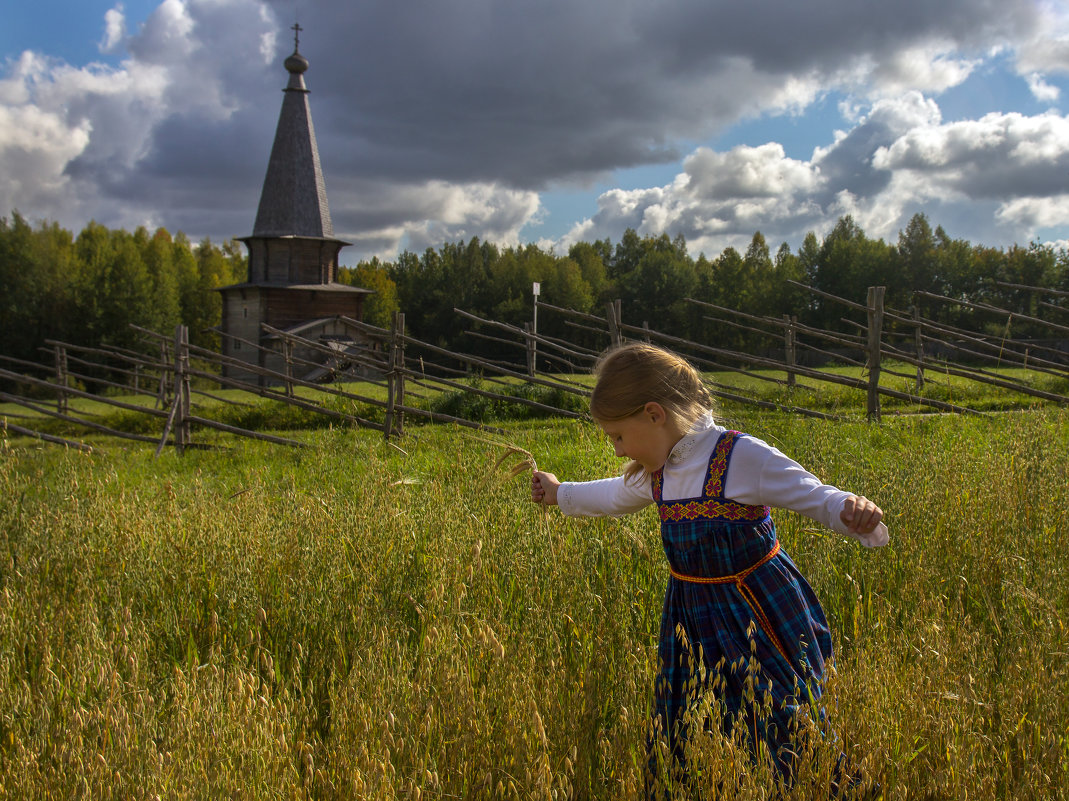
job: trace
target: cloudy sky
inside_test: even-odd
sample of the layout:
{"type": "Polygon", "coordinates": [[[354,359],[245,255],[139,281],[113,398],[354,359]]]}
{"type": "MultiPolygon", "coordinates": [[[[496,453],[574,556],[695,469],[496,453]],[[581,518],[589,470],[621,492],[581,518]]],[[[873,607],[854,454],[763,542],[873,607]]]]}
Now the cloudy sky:
{"type": "Polygon", "coordinates": [[[729,245],[744,249],[755,231],[797,249],[807,230],[822,236],[847,212],[872,236],[891,241],[918,210],[957,238],[994,246],[1069,241],[1069,5],[1062,0],[411,0],[36,0],[6,6],[0,39],[0,217],[16,210],[33,221],[53,220],[76,232],[91,218],[111,227],[160,226],[217,241],[250,234],[287,76],[281,62],[293,49],[293,20],[302,26],[300,50],[310,60],[307,82],[336,235],[355,244],[342,252],[345,263],[477,236],[505,245],[535,242],[563,253],[574,240],[618,239],[628,226],[644,234],[684,234],[692,254],[716,255],[729,245]]]}

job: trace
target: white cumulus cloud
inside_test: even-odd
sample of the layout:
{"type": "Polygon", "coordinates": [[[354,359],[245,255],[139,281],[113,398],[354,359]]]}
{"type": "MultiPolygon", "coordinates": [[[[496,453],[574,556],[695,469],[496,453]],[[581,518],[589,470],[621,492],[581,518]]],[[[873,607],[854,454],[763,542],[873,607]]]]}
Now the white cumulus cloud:
{"type": "Polygon", "coordinates": [[[126,33],[126,24],[123,6],[121,3],[106,12],[105,17],[105,34],[98,48],[104,53],[114,53],[123,40],[126,33]]]}
{"type": "Polygon", "coordinates": [[[436,248],[445,242],[467,240],[474,236],[505,246],[520,244],[520,230],[542,211],[538,194],[529,190],[519,190],[488,183],[458,184],[440,181],[409,185],[366,179],[328,181],[334,230],[352,230],[360,233],[350,238],[361,254],[391,258],[403,247],[419,253],[428,247],[436,248]]]}
{"type": "Polygon", "coordinates": [[[806,231],[828,229],[838,217],[850,213],[868,235],[892,239],[915,212],[936,207],[949,220],[966,229],[960,234],[987,242],[992,231],[1012,231],[1027,241],[1039,229],[1069,225],[1069,117],[1050,112],[1034,116],[1000,113],[974,120],[943,122],[937,105],[914,92],[900,98],[880,100],[850,130],[840,132],[832,144],[816,149],[810,162],[788,158],[777,143],[718,152],[702,146],[684,159],[684,171],[669,185],[628,191],[610,190],[598,199],[598,213],[576,225],[562,241],[563,246],[583,238],[600,238],[632,226],[641,234],[683,233],[693,249],[716,253],[728,246],[743,247],[757,229],[770,240],[800,240],[806,231]]]}
{"type": "Polygon", "coordinates": [[[1043,102],[1052,103],[1058,100],[1060,95],[1060,91],[1057,86],[1052,86],[1044,80],[1043,76],[1038,73],[1030,73],[1026,78],[1030,90],[1037,100],[1043,102]]]}

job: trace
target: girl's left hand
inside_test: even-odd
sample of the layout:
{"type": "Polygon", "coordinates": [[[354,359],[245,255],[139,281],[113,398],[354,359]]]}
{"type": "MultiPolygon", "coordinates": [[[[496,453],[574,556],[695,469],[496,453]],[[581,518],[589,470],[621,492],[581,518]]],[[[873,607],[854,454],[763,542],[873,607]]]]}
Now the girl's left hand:
{"type": "Polygon", "coordinates": [[[842,521],[853,533],[866,534],[871,533],[881,521],[883,514],[882,510],[873,502],[863,496],[850,495],[846,500],[840,515],[842,521]]]}
{"type": "Polygon", "coordinates": [[[548,505],[557,505],[557,490],[561,483],[554,474],[538,471],[532,472],[532,480],[531,484],[532,492],[532,501],[536,503],[548,505]]]}

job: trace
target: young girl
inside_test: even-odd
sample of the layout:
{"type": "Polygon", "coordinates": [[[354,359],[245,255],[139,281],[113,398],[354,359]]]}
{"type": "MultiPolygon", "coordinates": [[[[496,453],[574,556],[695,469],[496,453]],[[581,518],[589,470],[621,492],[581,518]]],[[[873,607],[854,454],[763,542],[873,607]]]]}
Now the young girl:
{"type": "Polygon", "coordinates": [[[751,731],[754,739],[767,742],[779,770],[790,773],[789,733],[800,706],[818,696],[833,649],[827,621],[813,591],[778,542],[769,507],[777,506],[797,511],[869,547],[883,546],[889,538],[880,508],[871,501],[824,484],[791,459],[763,441],[719,426],[710,414],[711,399],[697,371],[679,356],[649,344],[631,343],[611,351],[598,363],[590,414],[613,442],[616,456],[630,459],[620,477],[579,483],[560,482],[554,474],[538,471],[532,477],[532,501],[559,506],[566,515],[622,515],[656,502],[661,520],[661,535],[671,574],[665,596],[658,649],[660,668],[655,688],[656,728],[664,732],[679,770],[687,734],[679,724],[696,685],[687,683],[701,671],[692,662],[699,654],[725,716],[725,728],[743,710],[748,666],[751,675],[749,691],[772,698],[769,720],[751,731]],[[760,664],[753,677],[752,655],[760,664]]]}

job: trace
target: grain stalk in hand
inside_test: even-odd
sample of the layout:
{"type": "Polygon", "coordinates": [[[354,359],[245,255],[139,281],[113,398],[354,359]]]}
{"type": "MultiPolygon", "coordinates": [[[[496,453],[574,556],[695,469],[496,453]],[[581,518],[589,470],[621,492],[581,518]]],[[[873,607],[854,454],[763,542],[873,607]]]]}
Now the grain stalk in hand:
{"type": "Polygon", "coordinates": [[[497,441],[486,438],[467,435],[467,438],[504,449],[504,453],[498,458],[491,471],[496,470],[510,458],[514,455],[519,455],[524,458],[510,469],[509,478],[513,478],[529,470],[537,471],[537,463],[535,457],[527,450],[510,443],[497,441]]]}
{"type": "MultiPolygon", "coordinates": [[[[530,471],[533,473],[538,471],[537,461],[532,453],[523,448],[511,443],[497,441],[481,437],[466,435],[468,438],[504,449],[504,453],[496,460],[490,472],[494,472],[508,461],[512,456],[519,456],[523,458],[510,468],[508,476],[510,479],[530,471]]],[[[543,504],[542,509],[543,526],[547,528],[548,509],[543,504]]],[[[550,531],[549,536],[550,549],[555,557],[555,551],[552,534],[550,531]]]]}

